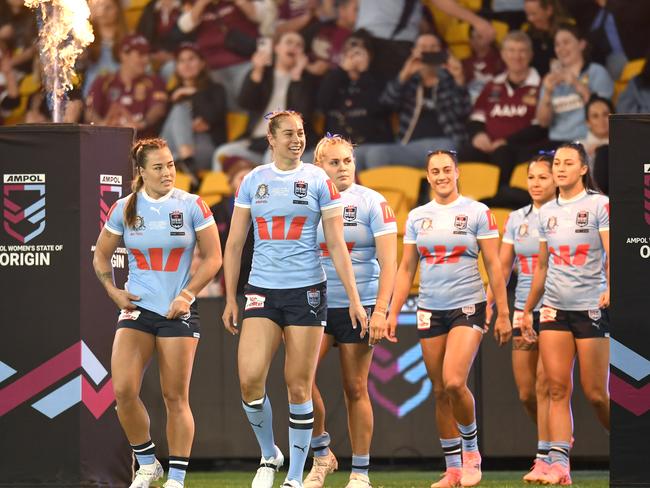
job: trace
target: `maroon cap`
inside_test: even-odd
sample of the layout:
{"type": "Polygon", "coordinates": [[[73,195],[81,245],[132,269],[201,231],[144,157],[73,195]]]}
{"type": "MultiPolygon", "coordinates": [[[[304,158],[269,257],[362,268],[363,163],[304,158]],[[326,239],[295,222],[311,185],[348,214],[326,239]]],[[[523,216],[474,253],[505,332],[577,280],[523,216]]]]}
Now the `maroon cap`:
{"type": "Polygon", "coordinates": [[[192,42],[188,42],[187,41],[180,43],[180,45],[176,48],[175,53],[175,57],[179,56],[181,52],[188,50],[192,51],[200,57],[203,58],[203,56],[197,44],[192,42]]]}
{"type": "Polygon", "coordinates": [[[123,53],[127,53],[133,50],[137,50],[142,54],[148,54],[150,51],[150,46],[148,40],[144,36],[137,34],[132,34],[125,37],[122,41],[120,47],[120,51],[123,53]]]}

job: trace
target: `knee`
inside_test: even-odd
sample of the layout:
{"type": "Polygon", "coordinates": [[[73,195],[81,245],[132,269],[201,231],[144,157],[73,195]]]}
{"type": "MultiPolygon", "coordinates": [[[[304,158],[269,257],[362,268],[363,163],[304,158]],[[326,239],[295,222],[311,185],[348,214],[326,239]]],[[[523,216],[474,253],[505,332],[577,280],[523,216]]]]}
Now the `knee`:
{"type": "Polygon", "coordinates": [[[570,385],[558,382],[550,382],[548,386],[548,395],[551,401],[556,402],[564,401],[568,401],[570,397],[571,391],[570,385]]]}
{"type": "Polygon", "coordinates": [[[123,405],[131,403],[137,401],[139,397],[139,389],[134,385],[126,383],[113,383],[113,388],[116,401],[117,405],[123,405]]]}
{"type": "Polygon", "coordinates": [[[175,391],[163,391],[163,398],[168,412],[173,412],[180,411],[184,409],[189,406],[189,400],[187,395],[181,392],[175,391]]]}
{"type": "Polygon", "coordinates": [[[435,385],[434,388],[434,396],[436,403],[436,404],[440,404],[442,402],[447,402],[449,398],[449,396],[444,386],[442,385],[435,385]]]}
{"type": "Polygon", "coordinates": [[[451,397],[457,397],[461,395],[465,391],[467,387],[465,381],[460,378],[451,378],[447,380],[446,379],[444,388],[447,394],[451,397]]]}
{"type": "Polygon", "coordinates": [[[545,379],[538,379],[535,387],[537,400],[540,401],[548,399],[549,395],[549,388],[548,384],[545,379]]]}
{"type": "Polygon", "coordinates": [[[301,404],[306,402],[311,399],[311,385],[305,384],[301,382],[299,383],[293,383],[288,385],[288,389],[289,401],[294,404],[301,404]]]}
{"type": "Polygon", "coordinates": [[[608,404],[609,400],[609,396],[607,392],[603,390],[599,389],[592,389],[588,390],[585,390],[585,395],[588,401],[593,407],[600,408],[608,404]]]}
{"type": "Polygon", "coordinates": [[[351,402],[355,402],[361,400],[368,397],[367,385],[366,381],[360,378],[354,378],[345,382],[344,387],[344,391],[347,401],[351,402]]]}
{"type": "Polygon", "coordinates": [[[251,402],[255,400],[260,399],[264,394],[264,385],[260,382],[254,379],[250,378],[240,378],[240,387],[242,398],[245,402],[251,402]]]}
{"type": "Polygon", "coordinates": [[[520,402],[526,405],[532,405],[536,404],[537,399],[534,391],[528,388],[524,388],[519,390],[519,398],[520,402]]]}

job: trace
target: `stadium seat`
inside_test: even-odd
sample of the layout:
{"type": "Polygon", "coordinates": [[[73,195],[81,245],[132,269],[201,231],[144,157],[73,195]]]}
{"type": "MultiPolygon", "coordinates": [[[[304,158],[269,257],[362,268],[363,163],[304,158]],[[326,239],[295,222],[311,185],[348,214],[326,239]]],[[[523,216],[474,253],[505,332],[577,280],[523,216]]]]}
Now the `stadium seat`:
{"type": "Polygon", "coordinates": [[[462,162],[458,164],[460,172],[459,183],[459,189],[462,195],[477,200],[493,197],[497,194],[499,175],[500,170],[497,166],[485,163],[477,162],[462,162]]]}
{"type": "MultiPolygon", "coordinates": [[[[386,166],[366,170],[359,172],[359,179],[361,184],[382,193],[386,190],[390,190],[397,191],[403,194],[405,198],[405,202],[409,209],[413,208],[418,200],[421,182],[425,175],[424,170],[405,166],[386,166]]],[[[397,209],[392,209],[397,213],[397,209]]]]}
{"type": "Polygon", "coordinates": [[[616,102],[621,93],[626,87],[630,80],[636,76],[641,73],[645,65],[645,59],[636,59],[628,62],[625,66],[619,77],[615,82],[613,101],[616,102]]]}
{"type": "Polygon", "coordinates": [[[127,25],[129,32],[134,32],[136,29],[143,11],[146,6],[149,2],[149,0],[129,0],[128,5],[123,2],[123,6],[125,4],[124,13],[127,25]]]}
{"type": "Polygon", "coordinates": [[[523,163],[519,163],[514,169],[511,176],[509,185],[513,188],[517,188],[528,192],[527,182],[528,168],[528,161],[523,163]]]}
{"type": "Polygon", "coordinates": [[[503,21],[492,20],[491,23],[496,33],[496,43],[500,46],[503,40],[509,31],[509,25],[503,21]]]}
{"type": "Polygon", "coordinates": [[[191,188],[192,180],[191,176],[183,172],[177,171],[176,174],[175,187],[184,191],[189,192],[191,188]]]}
{"type": "Polygon", "coordinates": [[[228,112],[226,115],[227,133],[227,137],[229,142],[237,139],[243,135],[247,127],[249,119],[247,112],[228,112]]]}
{"type": "Polygon", "coordinates": [[[232,194],[231,189],[226,176],[223,172],[207,172],[204,176],[201,182],[198,193],[201,196],[208,206],[212,206],[220,202],[223,197],[232,194]]]}

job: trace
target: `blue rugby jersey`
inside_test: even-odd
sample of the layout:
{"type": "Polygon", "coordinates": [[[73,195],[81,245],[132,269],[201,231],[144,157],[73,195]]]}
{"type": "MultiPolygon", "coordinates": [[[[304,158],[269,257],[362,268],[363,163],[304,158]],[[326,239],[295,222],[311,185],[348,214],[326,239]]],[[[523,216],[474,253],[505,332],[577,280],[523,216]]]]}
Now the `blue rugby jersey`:
{"type": "Polygon", "coordinates": [[[606,195],[583,192],[569,200],[559,198],[547,203],[540,208],[538,227],[541,241],[547,242],[549,253],[549,264],[545,286],[544,304],[559,310],[580,311],[597,309],[600,294],[606,290],[605,257],[600,235],[600,231],[609,231],[609,199],[606,195]]]}
{"type": "Polygon", "coordinates": [[[254,228],[254,251],[249,283],[258,287],[274,289],[283,289],[305,287],[325,281],[326,277],[321,264],[317,242],[317,229],[323,210],[340,206],[341,197],[334,184],[322,169],[311,164],[301,163],[296,169],[285,171],[278,169],[273,162],[256,168],[245,176],[235,197],[235,206],[250,209],[254,228]]]}
{"type": "MultiPolygon", "coordinates": [[[[341,197],[344,231],[344,236],[352,262],[357,286],[362,304],[366,306],[375,305],[378,288],[378,282],[380,269],[376,254],[375,237],[388,234],[397,234],[397,227],[395,215],[383,196],[376,191],[354,183],[351,187],[341,193],[341,197]]],[[[340,308],[349,307],[349,300],[342,283],[337,274],[332,260],[327,249],[322,224],[318,226],[318,240],[321,252],[322,263],[327,277],[328,297],[328,308],[340,308]]]]}
{"type": "Polygon", "coordinates": [[[479,239],[499,238],[496,220],[486,205],[461,196],[456,201],[446,205],[442,205],[432,201],[411,211],[407,220],[403,244],[415,244],[419,253],[420,267],[420,285],[418,307],[430,310],[451,310],[478,303],[486,300],[485,290],[478,269],[479,239]]]}
{"type": "Polygon", "coordinates": [[[196,232],[215,224],[210,209],[200,197],[175,188],[159,199],[152,198],[143,191],[136,193],[136,222],[134,228],[126,228],[124,220],[124,208],[130,196],[118,200],[111,209],[105,226],[106,230],[114,234],[123,236],[124,244],[128,251],[129,272],[126,289],[142,299],[134,303],[143,308],[164,315],[168,312],[171,302],[190,281],[190,267],[196,240],[196,232]]]}

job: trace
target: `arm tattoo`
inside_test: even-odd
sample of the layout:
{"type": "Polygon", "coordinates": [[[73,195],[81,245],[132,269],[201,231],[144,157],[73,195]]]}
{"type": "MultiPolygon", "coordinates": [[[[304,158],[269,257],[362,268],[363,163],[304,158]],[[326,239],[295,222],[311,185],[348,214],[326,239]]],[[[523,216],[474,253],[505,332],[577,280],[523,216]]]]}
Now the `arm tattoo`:
{"type": "Polygon", "coordinates": [[[106,280],[110,280],[111,284],[113,281],[113,275],[112,271],[107,272],[103,272],[96,270],[96,275],[99,281],[100,281],[103,285],[106,280]]]}

